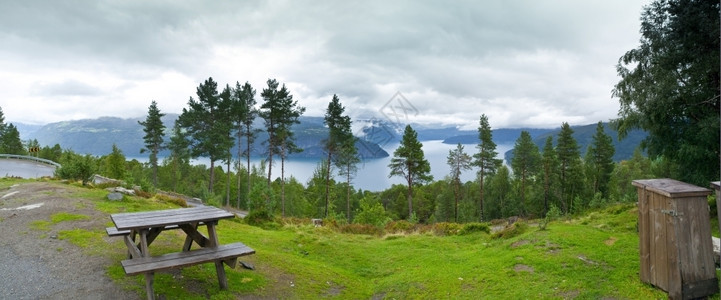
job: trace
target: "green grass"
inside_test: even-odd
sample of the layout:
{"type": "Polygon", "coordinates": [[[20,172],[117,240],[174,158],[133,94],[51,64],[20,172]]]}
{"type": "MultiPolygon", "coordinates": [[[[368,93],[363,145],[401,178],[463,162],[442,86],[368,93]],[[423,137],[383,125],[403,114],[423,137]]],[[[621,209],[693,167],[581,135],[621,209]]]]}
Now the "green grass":
{"type": "Polygon", "coordinates": [[[234,222],[222,222],[218,228],[221,243],[241,241],[258,251],[252,259],[255,264],[270,267],[257,271],[270,278],[293,278],[292,288],[283,290],[274,285],[291,285],[290,282],[276,282],[266,289],[281,290],[281,294],[271,294],[270,297],[313,298],[331,296],[343,298],[442,298],[465,299],[490,298],[657,298],[666,296],[663,292],[641,283],[639,279],[638,237],[635,230],[637,212],[632,206],[616,206],[603,211],[595,212],[577,220],[554,222],[544,232],[530,226],[525,232],[510,238],[494,238],[484,233],[443,237],[426,234],[394,235],[390,238],[340,234],[326,229],[307,226],[284,227],[278,230],[266,230],[234,222]]]}
{"type": "Polygon", "coordinates": [[[51,221],[54,225],[61,222],[70,221],[89,220],[90,218],[89,216],[80,214],[73,214],[65,212],[61,212],[51,215],[51,221]]]}
{"type": "MultiPolygon", "coordinates": [[[[217,228],[221,244],[241,241],[256,250],[256,254],[239,258],[256,266],[255,271],[226,268],[230,290],[220,292],[213,264],[198,265],[170,272],[160,272],[155,275],[155,291],[169,299],[233,299],[237,297],[297,299],[333,298],[352,299],[384,298],[419,299],[477,299],[570,298],[589,299],[606,298],[639,299],[666,298],[665,293],[639,281],[638,236],[636,232],[637,211],[634,205],[617,205],[572,219],[551,222],[543,232],[533,225],[502,235],[493,235],[481,232],[452,236],[437,236],[430,233],[395,234],[383,236],[341,234],[327,227],[317,228],[310,225],[280,225],[263,228],[247,225],[237,219],[221,221],[217,228]]],[[[86,254],[107,256],[111,262],[106,272],[118,285],[144,296],[144,276],[125,276],[120,261],[126,257],[126,248],[120,238],[107,238],[102,228],[95,230],[76,229],[59,232],[59,237],[81,247],[86,254]]],[[[177,207],[167,203],[132,197],[116,202],[105,199],[107,192],[77,187],[74,195],[88,200],[89,206],[106,213],[162,209],[177,207]]],[[[153,255],[179,251],[185,235],[177,230],[162,233],[150,247],[153,255]]],[[[82,218],[77,215],[60,213],[53,216],[51,222],[33,224],[41,229],[52,225],[55,221],[82,218]]]]}

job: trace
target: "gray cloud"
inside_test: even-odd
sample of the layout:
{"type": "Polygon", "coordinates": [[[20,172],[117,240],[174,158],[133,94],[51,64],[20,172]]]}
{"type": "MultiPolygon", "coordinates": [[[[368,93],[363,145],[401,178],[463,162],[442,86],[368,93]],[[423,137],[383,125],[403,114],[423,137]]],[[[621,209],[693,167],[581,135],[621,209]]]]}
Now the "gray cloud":
{"type": "MultiPolygon", "coordinates": [[[[556,126],[563,121],[589,123],[614,117],[618,102],[610,98],[610,91],[616,81],[614,65],[623,52],[635,47],[638,39],[638,20],[643,0],[580,1],[568,0],[540,1],[376,1],[354,2],[332,1],[181,1],[29,1],[6,3],[0,13],[0,63],[8,67],[0,71],[0,88],[16,87],[0,105],[9,119],[28,119],[19,103],[51,101],[81,97],[90,103],[113,101],[127,103],[105,113],[128,117],[143,113],[151,99],[159,100],[160,108],[178,112],[201,81],[211,75],[222,84],[250,81],[260,93],[267,78],[276,78],[287,83],[309,114],[322,114],[332,94],[338,94],[350,112],[359,115],[373,114],[398,90],[427,112],[421,121],[466,124],[475,124],[480,113],[488,114],[494,126],[556,126]]],[[[81,115],[94,116],[98,111],[74,112],[72,116],[59,114],[65,110],[58,107],[56,115],[48,111],[44,120],[56,120],[81,115]]]]}

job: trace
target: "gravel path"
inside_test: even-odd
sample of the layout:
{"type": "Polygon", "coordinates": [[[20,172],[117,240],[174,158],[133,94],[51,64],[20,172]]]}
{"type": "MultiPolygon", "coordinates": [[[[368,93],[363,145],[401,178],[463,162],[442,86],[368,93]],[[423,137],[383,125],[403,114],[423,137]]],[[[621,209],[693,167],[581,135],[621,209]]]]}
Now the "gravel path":
{"type": "Polygon", "coordinates": [[[9,189],[0,190],[0,299],[139,299],[138,295],[134,292],[123,289],[115,284],[106,274],[106,268],[115,262],[100,255],[85,255],[82,249],[66,241],[57,239],[58,231],[79,228],[90,230],[98,230],[103,228],[108,220],[107,216],[94,210],[91,201],[69,196],[70,192],[68,187],[58,183],[30,182],[14,186],[9,189]],[[52,214],[63,212],[87,215],[91,218],[85,221],[62,222],[50,226],[50,230],[40,230],[31,228],[34,221],[49,221],[52,214]],[[22,209],[29,206],[34,208],[22,209]]]}

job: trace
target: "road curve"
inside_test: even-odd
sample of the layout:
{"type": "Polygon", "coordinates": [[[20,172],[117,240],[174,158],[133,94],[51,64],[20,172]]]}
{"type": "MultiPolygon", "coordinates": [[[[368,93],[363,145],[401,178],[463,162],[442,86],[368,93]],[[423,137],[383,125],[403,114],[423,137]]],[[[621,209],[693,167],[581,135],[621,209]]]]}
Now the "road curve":
{"type": "Polygon", "coordinates": [[[53,176],[56,167],[54,166],[27,160],[9,159],[0,159],[0,177],[9,177],[38,178],[48,176],[53,176]]]}

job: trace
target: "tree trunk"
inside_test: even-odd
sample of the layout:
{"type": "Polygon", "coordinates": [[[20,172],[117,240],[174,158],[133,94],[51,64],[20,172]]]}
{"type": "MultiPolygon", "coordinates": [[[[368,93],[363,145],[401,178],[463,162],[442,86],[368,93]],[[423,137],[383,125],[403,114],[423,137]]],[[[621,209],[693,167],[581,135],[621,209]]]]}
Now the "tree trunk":
{"type": "Polygon", "coordinates": [[[285,191],[284,187],[285,183],[284,176],[284,169],[285,153],[285,149],[282,149],[281,160],[281,192],[282,212],[282,217],[285,217],[285,210],[286,212],[285,205],[285,191]]]}
{"type": "Polygon", "coordinates": [[[331,151],[328,151],[328,158],[327,162],[328,164],[326,170],[326,183],[325,204],[325,215],[326,219],[328,217],[329,197],[330,176],[330,167],[332,156],[331,151]]]}
{"type": "Polygon", "coordinates": [[[407,176],[408,188],[408,192],[407,196],[409,212],[408,218],[410,219],[412,215],[413,211],[412,206],[412,186],[413,180],[412,182],[412,177],[409,170],[409,175],[407,176]]]}
{"type": "Polygon", "coordinates": [[[350,166],[348,166],[347,171],[347,215],[348,223],[351,223],[350,212],[350,170],[350,166]]]}
{"type": "Polygon", "coordinates": [[[484,218],[484,211],[483,207],[484,197],[484,169],[482,166],[480,171],[479,178],[480,196],[479,209],[480,207],[479,220],[481,222],[483,222],[484,218]]]}
{"type": "Polygon", "coordinates": [[[251,130],[250,126],[246,126],[246,132],[248,135],[246,141],[248,142],[246,143],[247,149],[247,181],[246,202],[248,209],[250,206],[250,201],[249,197],[251,190],[251,170],[250,161],[251,151],[251,130]]]}
{"type": "Polygon", "coordinates": [[[521,210],[520,214],[525,217],[526,207],[526,199],[525,195],[526,187],[526,174],[525,169],[522,173],[521,188],[521,210]]]}
{"type": "Polygon", "coordinates": [[[177,180],[176,176],[178,171],[176,170],[178,169],[177,162],[177,158],[173,158],[172,165],[173,163],[172,172],[172,190],[173,192],[177,192],[177,180]]]}
{"type": "Polygon", "coordinates": [[[226,175],[227,179],[226,180],[226,206],[229,206],[230,196],[230,161],[231,159],[229,154],[228,160],[226,163],[226,171],[227,169],[226,175]]]}
{"type": "Polygon", "coordinates": [[[267,179],[268,187],[272,186],[271,185],[271,174],[272,166],[273,154],[271,150],[269,150],[268,165],[268,175],[267,179]]]}
{"type": "Polygon", "coordinates": [[[240,168],[240,164],[241,166],[240,160],[242,156],[241,146],[241,132],[242,126],[240,126],[238,132],[238,143],[237,170],[236,174],[237,178],[237,206],[240,210],[241,194],[241,187],[240,168]]]}
{"type": "Polygon", "coordinates": [[[210,157],[210,173],[209,186],[208,190],[211,194],[213,193],[214,177],[214,157],[210,157]]]}
{"type": "Polygon", "coordinates": [[[458,220],[458,201],[459,203],[458,179],[455,179],[454,177],[454,184],[453,182],[454,188],[454,196],[455,200],[454,215],[454,220],[457,224],[458,220]]]}
{"type": "Polygon", "coordinates": [[[153,186],[156,187],[157,187],[157,176],[158,170],[157,155],[158,149],[157,145],[154,145],[154,148],[152,153],[151,154],[151,161],[153,169],[153,186]]]}

